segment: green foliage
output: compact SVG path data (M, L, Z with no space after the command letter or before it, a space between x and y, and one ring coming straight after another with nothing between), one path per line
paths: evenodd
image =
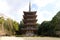
M60 30L60 10L53 18L51 22L53 25L52 26L54 27L55 31Z
M15 34L21 35L22 33L21 27L22 28L24 28L24 24L23 21L20 21L19 28L18 32Z
M39 27L38 32L40 35L44 35L45 34L46 36L49 26L49 22L48 21L44 21Z
M15 21L13 21L13 26L16 31L18 31L18 30L19 26L18 28L19 24Z
M4 17L0 17L0 23L1 25L4 20Z
M56 34L57 36L56 31L60 31L60 10L53 18L51 21L44 21L39 27L38 31L38 35L42 35L49 36L56 36Z
M5 31L7 35L14 35L16 30L18 30L18 24L19 26L18 22L15 21L9 18L5 19L3 18L5 17L0 17L0 26L1 28L3 24L4 31Z

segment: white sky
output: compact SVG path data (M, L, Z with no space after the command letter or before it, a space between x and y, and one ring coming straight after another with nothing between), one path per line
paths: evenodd
M44 21L45 20L46 21L47 20L48 21L52 19L53 16L54 18L54 14L55 16L57 12L60 11L60 0L30 0L31 2L31 10L33 11L37 11L36 15L37 13L37 19L38 19L37 23L40 23ZM17 20L15 21L20 22L23 18L23 11L28 11L29 9L29 0L0 0L0 15L1 13L6 15L14 20Z

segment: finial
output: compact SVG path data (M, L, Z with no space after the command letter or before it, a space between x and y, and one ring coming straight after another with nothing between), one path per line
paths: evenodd
M31 12L31 2L29 0L29 12Z

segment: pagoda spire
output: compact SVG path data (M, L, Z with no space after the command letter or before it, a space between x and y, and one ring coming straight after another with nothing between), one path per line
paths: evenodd
M31 2L29 0L29 12L31 12Z

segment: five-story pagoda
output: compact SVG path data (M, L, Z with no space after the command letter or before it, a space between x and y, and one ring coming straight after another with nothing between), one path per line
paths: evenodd
M36 26L37 18L36 20L37 14L36 16L36 11L33 11L32 13L31 8L31 4L29 2L29 11L27 12L24 11L23 19L24 17L23 21L24 25L24 28L21 28L21 29L24 35L25 34L27 36L34 36L36 34L34 34L36 31L37 30Z

